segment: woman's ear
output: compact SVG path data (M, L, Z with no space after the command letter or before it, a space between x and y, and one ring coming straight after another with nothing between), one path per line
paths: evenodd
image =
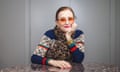
M58 24L59 26L58 21L54 21L56 22L56 26L58 26Z
M56 26L60 28L61 26L57 20L56 22Z

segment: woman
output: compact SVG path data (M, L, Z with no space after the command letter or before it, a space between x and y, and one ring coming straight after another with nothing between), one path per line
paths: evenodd
M84 58L84 33L80 30L76 29L77 25L75 22L75 15L72 9L73 8L67 7L62 7L58 9L56 13L56 24L55 28L50 30L46 31L44 35L41 39L39 44L38 45L31 58L31 62L37 64L46 64L51 65L57 67L64 68L68 68L72 67L70 63L71 61L74 62L78 63L82 63L82 62Z

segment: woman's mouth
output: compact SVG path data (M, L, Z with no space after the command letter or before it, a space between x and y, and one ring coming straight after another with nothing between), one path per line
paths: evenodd
M64 28L70 28L72 26L64 26Z

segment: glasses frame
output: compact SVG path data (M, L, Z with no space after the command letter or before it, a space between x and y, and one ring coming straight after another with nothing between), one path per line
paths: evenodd
M63 24L65 24L67 21L71 24L73 24L75 20L75 18L74 17L70 17L66 18L64 17L60 17L62 18L57 19L57 21Z

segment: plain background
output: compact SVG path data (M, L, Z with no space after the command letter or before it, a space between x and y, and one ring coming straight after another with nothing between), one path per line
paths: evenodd
M40 37L42 37L45 31L49 30L47 29L52 29L55 25L55 13L58 8L62 6L69 6L73 8L77 17L76 22L78 24L78 28L84 31L86 37L85 41L86 45L85 59L84 62L95 62L100 63L120 65L120 56L119 58L120 52L120 32L119 34L120 28L120 0L63 0L35 0L0 0L0 68L9 66L18 65L29 64L30 62L30 57L35 49L37 44L39 43Z

